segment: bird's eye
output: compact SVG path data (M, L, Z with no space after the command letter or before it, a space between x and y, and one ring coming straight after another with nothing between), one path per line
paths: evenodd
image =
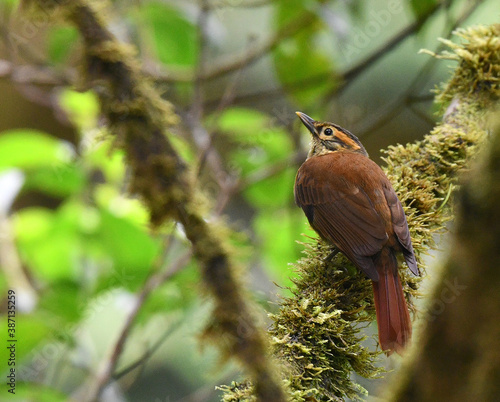
M332 135L333 134L333 130L331 128L327 128L324 130L324 134L328 136Z

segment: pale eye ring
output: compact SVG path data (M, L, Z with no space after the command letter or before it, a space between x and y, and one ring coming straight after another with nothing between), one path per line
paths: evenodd
M324 134L328 136L331 136L333 134L333 130L331 128L327 128L324 130Z

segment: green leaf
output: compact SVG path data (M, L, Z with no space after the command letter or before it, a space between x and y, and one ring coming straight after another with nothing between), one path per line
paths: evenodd
M306 227L304 222L305 218L299 208L288 209L283 207L277 210L271 209L261 210L254 222L254 228L258 236L264 262L264 266L274 280L281 286L289 286L292 284L289 278L294 276L294 272L290 269L289 263L299 260L302 247L297 242L300 238L300 234Z
M15 395L9 395L8 400L14 402L64 402L68 401L69 398L70 397L57 390L44 385L39 384L32 382L28 383L22 382L16 382L16 391Z
M121 150L114 148L110 140L106 140L88 149L84 156L85 162L91 167L99 169L103 174L107 182L118 186L123 182L125 173L124 152Z
M50 166L43 166L29 173L26 177L24 189L34 189L52 195L60 197L66 197L81 192L86 184L86 176L82 169L81 165L71 164L61 164Z
M277 21L278 27L282 27L288 25L292 23L302 16L306 14L311 14L310 10L314 8L317 4L317 0L281 0L276 3Z
M257 182L246 189L243 193L246 199L253 205L258 208L274 207L278 207L289 204L293 196L293 185L296 173L296 168L287 168L286 170L269 178Z
M35 357L37 349L49 336L51 329L50 323L47 322L47 317L36 311L29 314L16 314L16 336L18 340L18 346L16 349L16 365L18 369L20 365L28 359L32 359ZM1 355L0 355L3 361L7 361Z
M51 285L43 294L40 300L39 307L42 310L49 316L63 323L71 323L79 320L83 312L81 302L79 296L80 288L80 284L72 281L61 281Z
M96 127L100 109L98 98L96 94L92 91L82 92L78 92L68 89L64 89L59 96L60 105L67 114L72 122L78 127L82 129L86 129Z
M261 134L270 129L270 117L267 115L257 110L239 107L233 107L225 110L218 118L217 123L219 129L227 134L235 136L237 141L242 143L258 145L262 141Z
M51 211L41 208L30 208L19 211L16 215L14 221L14 227L17 241L21 255L31 268L36 277L51 282L78 278L80 266L78 262L82 252L79 235L81 207L74 204L63 204L57 211Z
M47 36L48 55L51 61L56 64L64 63L67 59L71 51L74 50L75 44L79 37L78 31L75 27L69 26L64 27L58 26L51 29Z
M107 210L112 211L117 215L140 227L145 227L149 224L150 218L149 212L144 205L139 199L126 197L121 190L115 186L104 183L96 186L95 191L95 199L98 207Z
M72 159L74 152L69 143L61 141L45 133L36 130L26 129L4 131L0 137L0 168L18 167L23 169L36 168L42 166L58 165L62 163L68 163Z
M336 83L334 80L335 74L335 68L332 59L319 47L314 45L316 39L313 33L307 31L298 34L281 42L273 54L273 58L278 77L285 88L290 88L290 93L294 100L304 107L310 107L328 91L332 89ZM315 82L313 85L307 85L308 81Z
M315 21L296 35L283 39L273 53L273 59L278 77L285 88L290 88L290 93L294 100L304 107L310 107L336 85L335 74L335 66L331 54L325 46L318 46L317 43L321 41L323 23L319 16L314 15ZM276 25L281 28L310 13L314 6L310 1L302 0L280 1L276 7ZM314 84L308 85L308 80Z
M117 216L106 210L100 209L101 219L100 226L94 239L112 259L113 263L113 271L106 276L103 288L107 287L112 283L118 283L130 290L135 291L141 286L151 270L153 262L159 251L159 242L155 239L149 236L147 226L141 227L135 224L123 217Z
M188 67L193 67L196 63L198 51L198 42L196 28L177 8L162 2L154 1L141 5L132 16L138 18L138 22L148 35L152 47L156 53L159 60L163 63L170 66L183 68Z
M142 308L138 318L140 322L144 322L151 318L153 314L164 314L179 310L185 310L191 307L198 298L199 271L193 261L180 271L172 278L154 291L147 300Z
M287 131L281 128L274 127L270 127L259 118L257 118L251 123L248 118L247 121L253 125L254 131L245 132L246 128L241 132L237 132L237 119L234 120L235 126L235 130L229 130L230 135L227 139L237 144L232 151L229 156L229 162L235 169L239 169L244 177L253 172L260 169L264 169L269 166L278 163L289 156L292 151L293 147L291 138ZM226 121L225 126L229 127Z
M176 135L170 135L169 140L171 141L172 145L177 152L183 159L189 163L195 161L195 154L189 142L182 138Z
M235 149L232 149L228 156L231 169L239 172L244 178L260 170L271 169L274 165L287 158L292 151L293 145L290 136L284 129L270 126L270 117L259 112L241 108L233 108L223 113L218 122L219 129L235 144ZM295 173L293 169L286 168L268 178L251 184L243 193L246 199L256 207L276 206L285 204L290 198Z

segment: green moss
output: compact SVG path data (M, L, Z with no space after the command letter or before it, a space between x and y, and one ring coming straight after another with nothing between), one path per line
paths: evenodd
M500 23L489 26L480 25L465 29L458 29L453 34L462 39L463 43L456 44L449 40L441 39L444 44L448 46L450 50L437 55L428 51L423 51L439 58L457 61L459 65L450 81L444 87L436 100L444 105L451 101L455 95L465 96L472 95L478 101L486 105L500 96L500 55L499 51L500 43ZM480 93L481 97L476 96Z

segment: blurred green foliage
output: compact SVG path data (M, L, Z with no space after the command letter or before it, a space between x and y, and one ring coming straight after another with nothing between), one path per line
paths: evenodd
M325 31L328 32L328 25L320 13L311 11L318 6L307 0L293 0L291 1L278 1L276 9L276 19L278 29L288 26L299 25L306 17L311 19L308 29L301 30L296 35L283 39L273 54L274 64L281 83L295 101L306 109L317 107L317 101L321 100L327 91L331 91L335 83L336 69L332 52L323 45L319 45L325 37ZM298 86L297 83L306 82L312 79L317 81L315 85ZM328 43L328 39L322 43Z
M194 67L197 60L199 47L197 39L197 31L195 25L188 19L184 13L176 7L164 2L156 1L152 1L146 3L131 10L131 18L135 19L137 24L146 36L158 60L166 65L179 68Z

